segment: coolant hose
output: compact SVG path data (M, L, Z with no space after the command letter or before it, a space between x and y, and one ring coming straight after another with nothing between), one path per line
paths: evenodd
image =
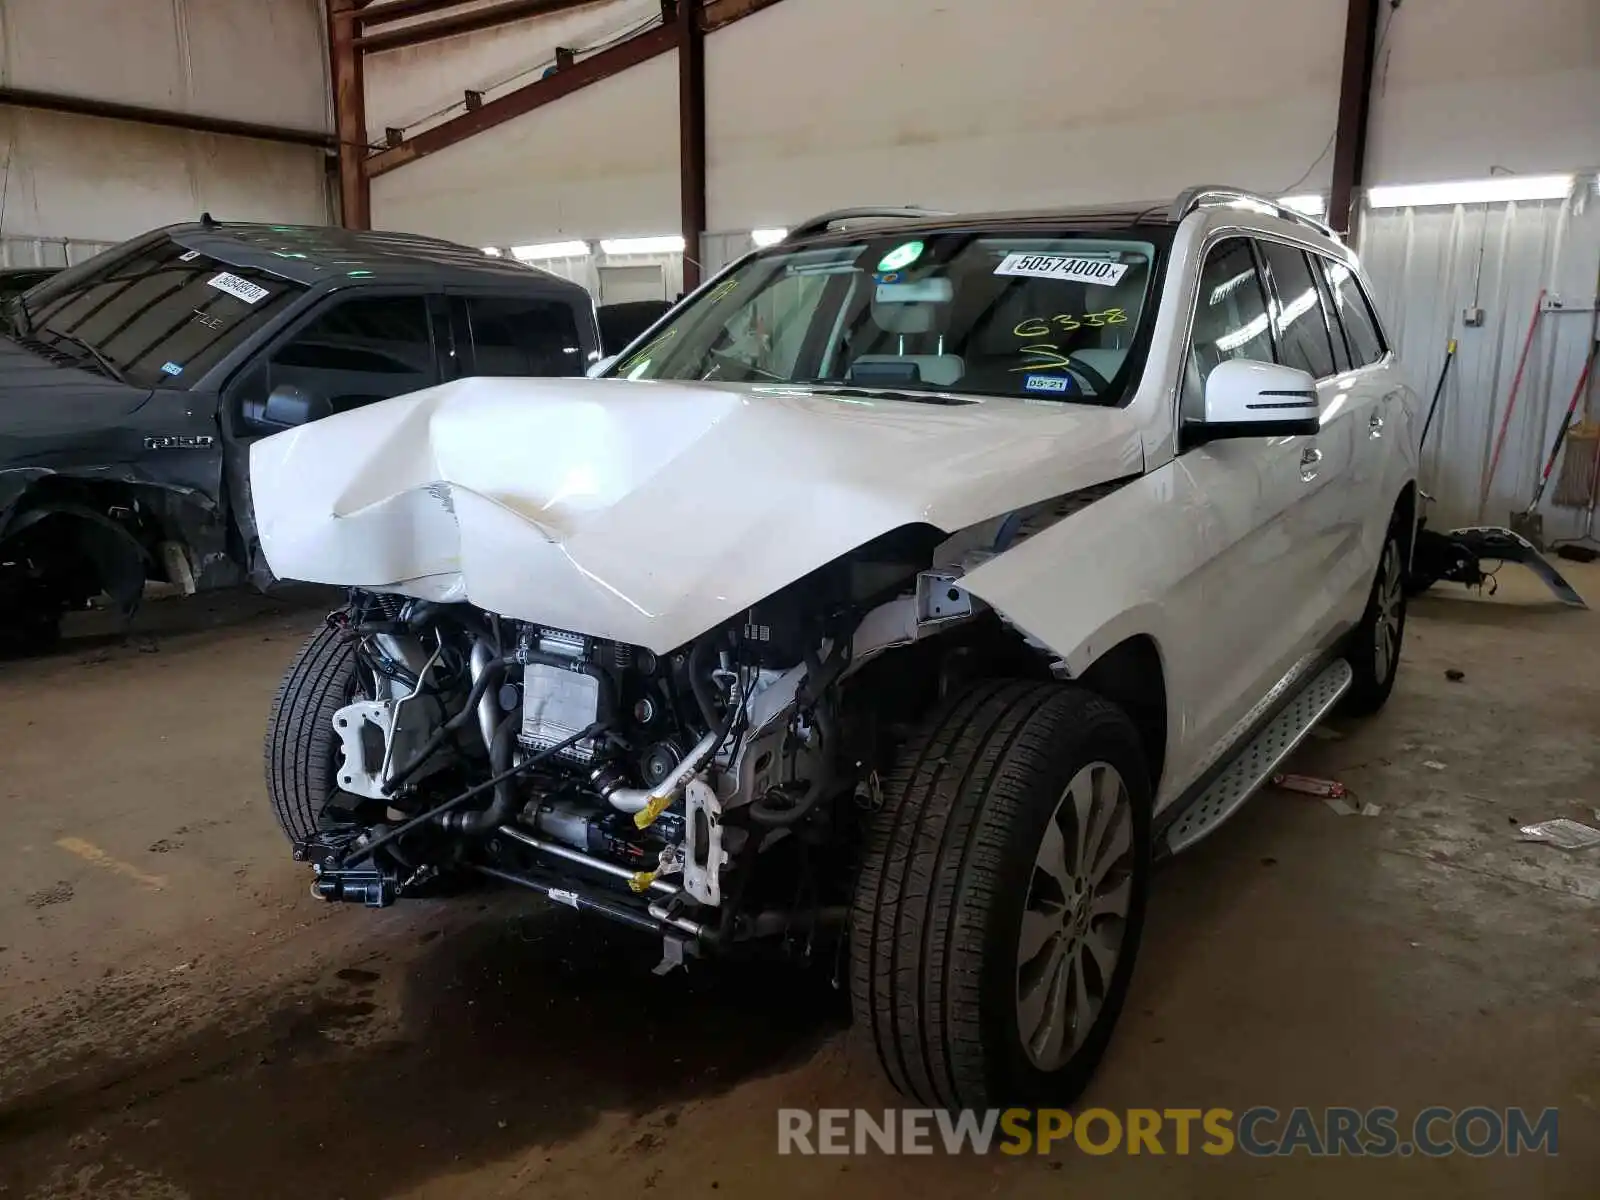
M714 660L708 663L705 659L716 652L719 638L708 635L698 640L691 650L688 662L688 670L690 685L705 724L708 729L718 729L724 717L718 710L712 685L711 672L716 664Z
M463 814L458 820L458 829L467 836L479 836L495 830L508 819L515 804L514 780L508 777L501 780L494 785L492 800L488 808L478 812ZM508 715L501 721L492 738L490 746L491 774L496 778L511 770L515 732L520 724L520 714L515 712Z

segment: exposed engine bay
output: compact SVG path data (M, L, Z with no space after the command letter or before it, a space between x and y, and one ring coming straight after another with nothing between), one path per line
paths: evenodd
M775 935L812 936L843 921L861 824L878 803L880 780L903 728L927 711L971 661L1048 676L1035 650L960 586L960 567L929 567L961 548L936 529L912 526L867 544L669 654L483 612L477 608L357 590L329 620L355 655L353 695L334 714L337 786L316 831L296 851L315 865L317 896L381 906L466 873L533 888L552 900L664 934L669 962L704 948ZM995 531L981 529L978 543L989 550Z

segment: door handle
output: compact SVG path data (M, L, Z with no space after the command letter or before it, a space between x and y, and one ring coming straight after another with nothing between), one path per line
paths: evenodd
M1308 447L1302 451L1300 476L1304 482L1310 482L1317 477L1318 469L1323 458L1323 453L1320 449L1313 447Z
M1379 413L1373 412L1369 418L1369 437L1373 439L1381 438L1385 422L1384 417Z

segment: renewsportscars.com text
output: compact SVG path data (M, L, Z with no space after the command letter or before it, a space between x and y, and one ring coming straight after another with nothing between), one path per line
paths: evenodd
M1064 1149L1089 1155L1223 1155L1335 1157L1557 1155L1559 1146L1559 1110L1427 1107L1406 1118L1396 1108L1298 1107L1284 1111L1262 1106L1242 1110L1185 1108L1112 1110L1096 1108L1074 1113L1059 1109L947 1110L778 1109L778 1151L780 1155L947 1154L1045 1154Z

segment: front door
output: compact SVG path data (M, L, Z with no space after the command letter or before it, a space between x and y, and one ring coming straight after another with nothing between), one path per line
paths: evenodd
M1171 681L1187 697L1183 735L1169 768L1172 779L1191 779L1211 766L1258 704L1288 672L1302 653L1306 579L1311 571L1319 519L1314 504L1328 463L1320 435L1219 440L1179 451L1175 503L1193 506L1189 514L1208 551L1201 565L1175 591L1171 602L1195 613L1194 636L1181 657L1182 677ZM1204 380L1218 364L1234 357L1270 362L1276 359L1270 294L1250 240L1231 237L1212 246L1203 265L1179 412L1191 420L1204 412Z
M277 389L294 388L305 398L313 414L329 415L439 384L441 377L438 344L446 339L424 295L361 291L354 295L333 294L265 348L228 383L221 407L225 442L228 491L252 579L260 585L271 580L257 552L249 486L249 447L256 441L294 426L278 420L286 414L268 411L266 401ZM296 422L301 414L290 412L287 419Z

